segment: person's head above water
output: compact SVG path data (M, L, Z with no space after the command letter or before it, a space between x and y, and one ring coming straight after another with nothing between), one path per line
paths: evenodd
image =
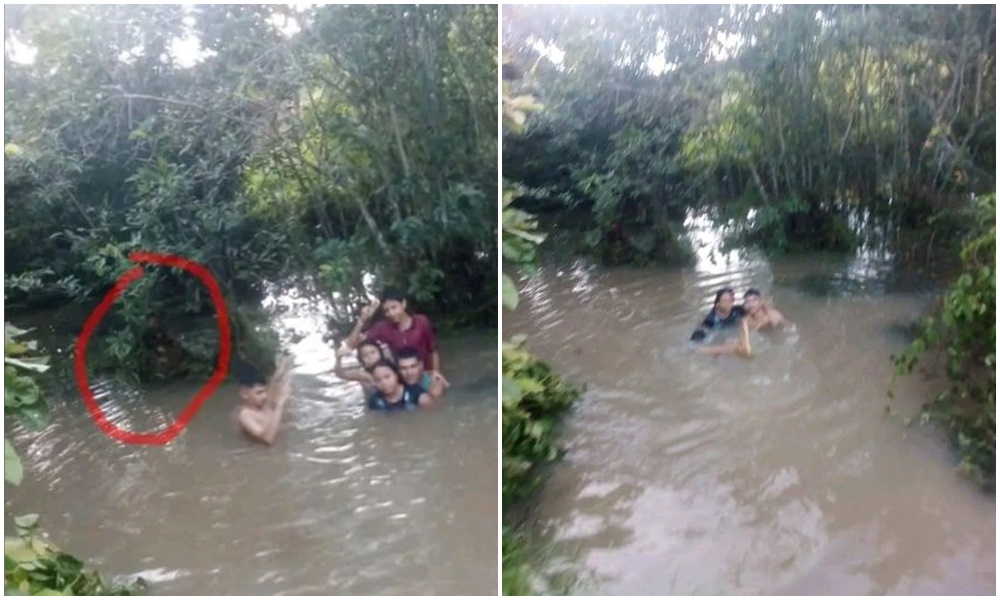
M239 388L239 395L242 401L249 406L256 408L263 407L267 399L267 383L261 372L256 368L250 365L242 365L239 370L237 377Z
M396 390L403 384L403 379L396 365L390 361L385 359L381 359L374 364L371 371L377 389L384 395L392 394Z
M380 345L375 340L365 339L357 346L357 357L363 368L370 370L378 361L386 358Z
M735 304L735 292L729 286L718 291L715 296L714 307L717 313L724 317L731 312Z
M419 383L424 373L424 367L423 362L420 358L419 353L415 348L409 347L403 347L396 354L398 368L404 382L410 385L414 385Z
M744 299L744 306L747 313L752 315L757 313L762 306L761 295L760 291L754 288L750 288L745 292Z
M404 291L397 288L386 288L381 297L381 304L386 317L392 321L398 323L403 322L407 315L407 303Z

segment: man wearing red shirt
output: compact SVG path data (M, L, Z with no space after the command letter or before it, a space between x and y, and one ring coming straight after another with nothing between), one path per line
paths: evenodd
M437 349L437 340L433 325L426 316L419 314L409 314L405 295L399 290L389 288L384 291L381 300L381 306L386 318L372 325L365 333L366 338L388 345L395 356L402 348L411 347L416 349L427 370L432 373L440 373L440 359ZM362 308L359 321L348 338L348 345L354 347L362 340L362 330L373 315L378 306L374 304Z

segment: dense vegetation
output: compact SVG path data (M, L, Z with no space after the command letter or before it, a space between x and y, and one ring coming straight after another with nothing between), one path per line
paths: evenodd
M953 435L962 456L961 468L986 487L995 488L996 321L996 194L983 197L970 216L976 226L962 249L963 272L944 294L937 314L925 322L919 336L896 361L900 374L912 372L923 354L928 351L934 356L943 356L949 386L925 407L921 420L942 422Z
M539 468L557 459L560 451L556 443L556 428L559 418L577 399L579 391L565 384L544 362L533 356L524 347L527 338L520 336L502 344L502 446L501 450L503 523L502 546L502 593L506 595L528 595L535 591L532 584L534 548L511 516L519 504L533 492L540 483ZM504 261L512 268L531 268L536 262L536 246L545 239L538 231L536 221L522 210L511 206L511 202L520 191L520 185L503 181L502 210L502 245ZM503 122L505 129L514 132L521 131L530 113L542 108L529 96L512 97L505 81L502 94ZM502 302L506 308L516 309L519 297L514 279L507 273L503 273Z
M730 229L734 242L752 242L772 251L849 250L862 241L858 220L918 232L906 240L922 247L949 241L971 193L990 193L995 187L995 6L822 6L725 6L511 7L503 12L504 49L528 75L520 89L536 93L547 107L522 135L504 135L503 174L528 186L520 206L582 216L584 248L612 262L640 263L682 261L688 256L682 234L686 215L705 212Z
M583 228L578 251L591 253L610 263L663 264L686 262L690 255L684 227L690 216L708 215L724 230L728 245L754 245L769 252L851 251L878 238L901 265L945 263L956 278L917 343L897 362L903 372L910 371L925 348L942 350L952 388L928 406L925 419L942 421L953 431L969 471L991 484L995 474L995 207L996 7L992 5L880 6L771 6L510 7L503 12L503 48L524 74L511 93L536 95L547 107L520 132L503 134L503 174L524 184L510 206L536 213L548 212Z
M230 302L237 342L247 354L254 328L236 307L254 307L270 284L298 279L313 293L336 298L339 318L345 320L375 287L390 284L407 288L417 308L455 323L492 325L496 323L497 227L493 200L497 194L497 6L375 6L86 5L5 7L5 301L8 307L35 307L73 302L92 305L131 264L127 256L136 249L180 255L208 266ZM171 324L212 313L208 296L195 279L156 267L127 291L101 336L110 362L138 371L138 341L150 313ZM209 365L217 342L207 339L193 349Z

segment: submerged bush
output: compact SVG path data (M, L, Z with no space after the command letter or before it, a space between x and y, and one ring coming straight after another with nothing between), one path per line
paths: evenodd
M995 487L996 312L996 229L995 225L996 203L995 194L979 199L975 209L975 228L961 251L963 272L944 294L938 313L926 320L919 336L902 355L894 359L900 374L910 374L925 351L944 355L949 387L924 407L921 422L942 422L954 437L962 457L961 468L985 486Z
M505 507L523 498L538 486L536 467L559 458L559 449L555 442L557 420L579 396L579 391L563 382L548 365L533 356L523 348L521 339L503 344L502 355L502 427L503 450L502 477L503 503Z
M534 594L531 582L531 570L529 558L527 552L527 546L520 535L505 527L502 536L502 594L507 595L521 596Z
M17 537L5 537L5 595L132 595L146 590L145 582L140 578L129 586L106 582L99 573L85 568L80 560L43 540L36 530L38 514L20 516L15 519Z

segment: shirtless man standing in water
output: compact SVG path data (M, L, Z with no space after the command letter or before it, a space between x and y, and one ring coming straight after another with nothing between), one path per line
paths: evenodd
M239 374L239 395L243 404L236 411L236 419L242 430L250 437L269 445L273 444L279 429L285 405L291 396L290 373L294 362L290 356L278 357L276 371L267 384L258 370L251 367Z

